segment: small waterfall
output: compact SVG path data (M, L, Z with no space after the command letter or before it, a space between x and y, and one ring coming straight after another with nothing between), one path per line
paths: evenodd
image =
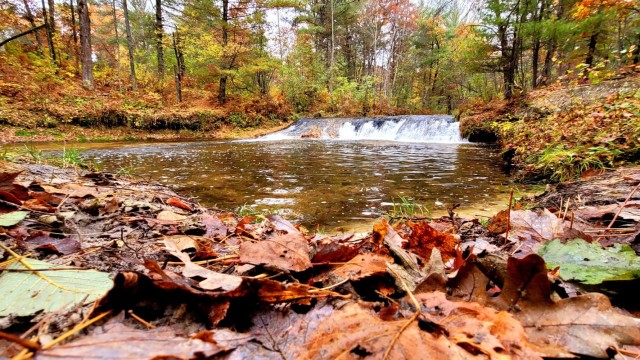
M335 118L315 119L303 118L288 128L278 132L264 136L258 140L270 141L292 139L322 139L345 140L371 140L411 142L448 143L460 143L466 141L460 136L459 123L450 115L412 115L410 116L395 116L368 118Z

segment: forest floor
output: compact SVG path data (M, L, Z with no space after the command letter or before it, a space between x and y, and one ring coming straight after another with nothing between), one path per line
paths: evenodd
M461 116L461 128L463 135L473 141L497 141L503 149L503 157L508 166L516 167L522 179L538 181L543 180L562 181L579 177L581 173L637 163L640 158L640 72L632 72L621 78L606 80L593 84L571 85L556 85L539 89L512 101L495 101L485 105L468 106Z
M170 189L128 177L53 166L1 162L0 167L0 345L0 357L49 359L105 357L116 358L324 359L343 358L401 359L412 358L609 358L623 359L640 355L640 326L638 296L640 233L640 168L624 168L549 187L546 192L524 203L520 201L495 215L487 224L457 216L454 209L444 218L394 219L393 224L382 218L367 234L311 234L274 215L246 217L206 207Z

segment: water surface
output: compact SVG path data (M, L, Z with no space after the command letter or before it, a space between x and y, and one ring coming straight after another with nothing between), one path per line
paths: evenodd
M392 208L391 204L402 196L426 205L436 214L445 212L446 203L461 203L469 214L487 214L486 210L494 205L502 206L507 200L508 177L500 172L497 152L487 147L470 144L442 144L360 141L286 140L287 141L221 142L208 142L146 145L86 150L84 157L103 166L106 171L130 170L135 174L172 186L179 191L198 198L205 205L231 210L242 206L246 209L278 211L310 227L320 226L330 229L349 227L371 221Z

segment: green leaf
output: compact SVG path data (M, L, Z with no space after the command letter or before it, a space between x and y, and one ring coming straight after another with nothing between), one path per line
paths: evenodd
M612 247L603 250L598 243L589 243L581 239L576 239L563 244L558 240L546 243L539 249L539 255L543 257L549 269L559 266L559 274L563 279L576 281L586 284L599 284L605 281L622 280L631 280L640 278L640 259L629 245L623 244L616 244Z
M30 316L40 311L51 312L80 303L89 303L104 295L113 285L108 273L99 272L94 270L66 270L54 269L60 266L33 259L23 259L31 268L38 271L30 271L22 262L17 261L7 266L5 271L0 275L0 317L9 315L20 316ZM10 271L12 270L27 270L25 271Z
M15 211L13 212L12 212L0 215L0 227L9 227L13 226L17 224L25 218L28 214L28 212L24 211Z

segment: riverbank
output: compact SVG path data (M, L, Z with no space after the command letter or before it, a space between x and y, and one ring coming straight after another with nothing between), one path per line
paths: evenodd
M640 74L633 73L619 79L605 80L595 84L575 85L560 85L539 89L510 102L498 101L483 105L469 106L461 114L461 132L472 141L496 142L501 146L506 167L514 168L521 179L528 181L563 181L579 177L582 173L636 164L640 158L640 84Z

